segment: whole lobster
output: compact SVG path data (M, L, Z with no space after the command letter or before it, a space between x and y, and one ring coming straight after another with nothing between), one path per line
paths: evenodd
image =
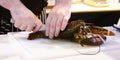
M94 24L90 23L86 23L82 20L75 20L77 21L72 21L67 25L65 30L60 32L59 36L54 38L55 39L59 38L60 39L64 39L71 40L80 44L82 45L80 46L88 45L92 46L96 46L100 45L104 43L105 40L106 42L106 37L107 35L112 36L116 35L111 31L108 31L108 30L98 26L94 26ZM45 36L45 31L39 31L35 33L30 33L27 39L29 40L33 40L37 38L47 38L49 37Z

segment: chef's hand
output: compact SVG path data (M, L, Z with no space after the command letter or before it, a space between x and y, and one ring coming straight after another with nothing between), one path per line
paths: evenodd
M54 6L54 7L49 14L46 22L46 36L50 36L48 37L52 39L53 37L57 37L59 35L60 31L63 31L65 29L71 14L70 9L71 8L63 5L56 5L58 6Z
M11 14L12 18L14 21L14 25L17 29L18 28L22 30L31 31L35 32L39 30L42 24L40 20L26 7L25 8L24 4L21 4L23 3L19 0L0 0L0 6L1 6L9 10Z
M11 16L12 14L12 18L14 21L14 25L15 27L21 29L19 30L31 31L35 32L39 30L42 24L40 20L27 8L24 6L25 7L22 6L18 6L20 7L15 7L10 10Z

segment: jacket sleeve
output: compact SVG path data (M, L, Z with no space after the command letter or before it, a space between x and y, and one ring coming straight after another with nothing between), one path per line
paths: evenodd
M40 13L43 9L46 5L47 7L47 3L48 4L46 0L21 0L22 3L35 14L37 15L40 14Z

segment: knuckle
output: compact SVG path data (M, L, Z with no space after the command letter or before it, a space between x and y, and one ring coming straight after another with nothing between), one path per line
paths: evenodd
M20 27L16 24L13 25L17 28Z

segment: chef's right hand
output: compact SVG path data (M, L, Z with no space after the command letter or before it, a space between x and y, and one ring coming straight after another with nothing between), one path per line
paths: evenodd
M42 24L40 20L26 7L25 8L24 4L21 4L23 3L19 0L0 0L0 6L1 6L9 10L11 14L12 18L14 21L14 25L17 29L18 28L22 30L31 31L35 32L39 30Z
M21 29L19 30L31 31L35 32L39 30L42 24L40 20L27 8L24 6L17 6L19 7L15 7L10 10L11 15L13 20L14 20L14 25L15 27Z

